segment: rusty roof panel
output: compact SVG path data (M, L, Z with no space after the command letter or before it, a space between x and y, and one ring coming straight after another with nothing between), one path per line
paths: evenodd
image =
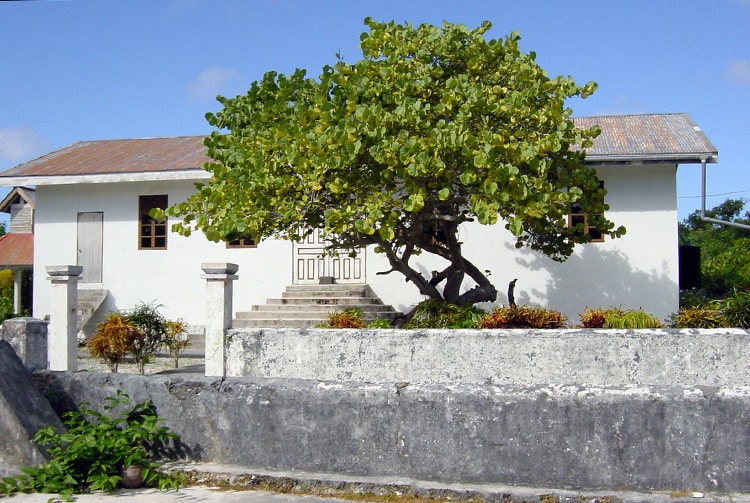
M598 124L603 132L595 141L593 147L587 150L587 157L639 157L659 159L670 156L687 159L694 158L696 162L702 157L718 155L718 151L702 131L687 114L646 114L642 115L623 115L583 117L573 119L577 126L584 129Z
M7 268L32 267L33 263L33 233L11 233L0 236L0 268Z
M5 171L0 176L7 177L40 176L58 176L169 171L200 169L204 163L211 160L206 155L206 149L203 145L203 136L85 141L76 143Z
M203 136L86 141L76 143L0 173L0 178L120 174L177 171L201 169L204 163L211 161L203 144ZM687 114L653 114L649 115L621 115L574 118L576 125L584 129L598 124L603 131L587 154L590 162L617 162L623 158L638 158L644 161L670 158L684 162L698 162L707 156L717 156L717 150Z

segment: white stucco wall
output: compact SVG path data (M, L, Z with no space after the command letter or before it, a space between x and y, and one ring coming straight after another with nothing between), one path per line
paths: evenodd
M579 322L578 315L586 307L622 306L635 309L641 308L663 319L677 311L679 301L678 278L678 251L676 185L676 167L672 165L602 166L598 170L608 192L606 202L611 206L606 215L618 225L624 225L627 230L625 237L577 246L573 255L564 263L554 262L542 254L527 249L516 250L511 234L500 224L491 228L471 223L463 228L464 255L482 270L491 270L490 278L498 289L498 303L507 305L507 285L513 278L518 278L515 292L516 302L548 307L562 311L574 323ZM399 310L404 311L422 298L414 295L415 287L396 278L396 274L376 276L375 271L389 269L386 261L371 254L368 258L368 282L378 294L387 299ZM441 266L434 260L423 268L426 273Z
M45 265L76 264L76 222L78 212L103 212L103 285L111 291L106 309L129 309L141 301L163 304L162 312L169 318L181 317L190 323L203 325L206 315L206 288L200 265L204 262L232 262L240 265L239 280L234 282L236 310L249 310L251 305L264 302L267 296L278 296L285 286L291 283L291 244L284 242L264 242L256 248L227 249L224 244L210 243L200 232L186 238L170 232L167 250L138 250L138 195L168 194L170 205L183 200L195 190L191 181L172 182L141 182L110 184L84 184L37 187L38 201L36 210L35 239L34 317L42 318L49 313L49 283L44 272ZM259 256L272 257L272 260L260 260Z
M195 189L191 181L111 183L37 186L35 237L34 317L43 318L49 313L49 283L43 270L46 265L76 264L76 222L78 212L104 212L103 281L111 296L106 309L129 309L141 301L163 304L162 312L169 318L181 317L192 324L202 325L205 321L205 285L200 267L201 262L231 262L239 264L239 280L235 282L234 310L241 311L279 295L292 281L292 245L288 242L265 241L253 249L227 249L224 245L208 242L200 232L186 239L170 232L168 250L138 250L137 230L138 195L168 194L170 205L183 200ZM621 306L644 309L664 319L678 309L678 252L675 165L670 165L601 167L599 172L608 191L609 218L628 229L623 238L578 246L574 254L567 262L560 264L529 250L515 250L510 234L501 225L490 227L470 223L462 229L465 255L479 267L491 271L491 279L499 290L498 303L508 303L505 293L509 281L517 277L516 302L550 307L562 311L575 323L585 307ZM416 288L397 274L379 275L375 273L390 269L384 258L368 250L366 281L384 301L401 311L407 311L422 299ZM419 268L425 273L442 268L438 259L431 259L425 255L419 257Z

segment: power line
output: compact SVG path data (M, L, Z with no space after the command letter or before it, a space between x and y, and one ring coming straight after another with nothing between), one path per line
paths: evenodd
M728 192L723 193L711 194L706 194L706 197L714 197L730 195L750 192L750 188L745 190ZM701 198L703 196L697 195L695 196L678 196L678 199L686 199L690 198L695 199Z

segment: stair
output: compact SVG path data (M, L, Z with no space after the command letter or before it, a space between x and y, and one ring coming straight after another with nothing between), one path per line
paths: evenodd
M233 324L233 328L267 328L274 327L309 328L326 321L329 314L359 307L366 322L378 318L393 320L398 314L392 307L384 304L368 285L356 284L314 284L312 285L291 285L286 288L280 299L267 299L266 304L252 306L251 311L237 312Z
M77 330L80 332L83 329L106 298L108 294L108 290L101 284L84 284L78 284Z

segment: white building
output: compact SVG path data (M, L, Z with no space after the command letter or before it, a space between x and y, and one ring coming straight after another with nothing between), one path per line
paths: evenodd
M139 302L156 302L168 318L180 317L197 326L205 322L205 287L200 264L206 262L229 262L239 264L239 279L234 284L234 309L239 312L278 296L290 284L312 282L335 273L338 282L366 283L387 303L404 313L423 298L414 286L397 274L375 275L390 268L385 259L369 249L354 262L338 264L335 272L319 269L315 249L283 241L264 241L256 247L237 247L209 242L198 232L188 238L169 232L169 223L162 226L144 215L151 207L176 204L194 192L194 183L210 176L201 167L207 160L201 137L82 141L0 173L0 186L36 186L34 234L34 317L43 318L49 313L49 282L44 272L49 265L84 265L81 286L96 285L109 293L100 311L131 308ZM627 229L625 237L578 245L569 260L559 264L534 251L514 249L512 236L500 224L490 227L474 224L463 226L464 254L482 270L489 270L499 292L498 303L507 303L504 292L509 281L517 277L516 302L540 305L563 311L574 324L585 307L619 306L643 309L664 319L678 310L678 253L676 175L678 165L717 161L717 150L686 114L661 114L590 117L575 119L580 128L600 124L603 133L587 153L587 163L595 167L607 190L608 218ZM426 274L439 267L422 254L420 267Z

